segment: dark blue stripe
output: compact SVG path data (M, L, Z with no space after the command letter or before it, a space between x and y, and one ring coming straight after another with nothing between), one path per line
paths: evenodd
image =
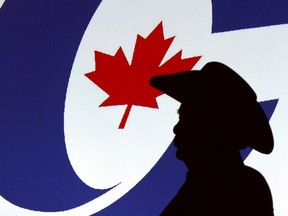
M69 209L80 205L106 192L92 189L83 183L74 172L68 160L64 141L63 126L63 117L66 89L73 61L83 34L100 1L92 0L53 0L45 1L31 0L27 1L21 0L7 0L0 11L0 89L0 142L1 146L0 153L0 193L4 198L17 205L25 208L44 211L55 211Z
M213 23L212 32L221 32L235 30L250 28L268 26L272 25L287 24L288 22L288 0L277 0L273 1L265 0L212 0L213 8Z

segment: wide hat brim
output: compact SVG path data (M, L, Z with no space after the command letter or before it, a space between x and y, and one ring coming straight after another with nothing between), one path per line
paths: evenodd
M236 118L235 123L237 125L237 135L245 142L244 146L248 146L262 153L268 154L272 152L274 144L272 132L267 118L263 110L257 101L257 96L253 90L246 81L230 68L223 64L218 62L210 62L204 66L201 70L194 70L167 75L163 75L154 77L150 80L150 84L155 88L170 96L183 104L197 105L202 104L204 105L208 103L219 106L231 106L237 112L238 118Z

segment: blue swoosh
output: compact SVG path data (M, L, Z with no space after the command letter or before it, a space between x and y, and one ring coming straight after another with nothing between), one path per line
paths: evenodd
M288 1L284 0L271 1L267 0L212 0L213 10L213 22L212 31L213 33L220 32L235 30L267 26L274 25L287 24L288 22L287 10L288 6Z
M103 194L106 190L94 190L83 183L74 172L70 164L66 153L63 130L63 115L67 84L76 52L83 34L91 18L101 1L91 0L82 1L78 0L56 0L42 1L32 0L28 1L14 0L7 0L1 9L0 14L0 102L1 106L0 119L0 192L3 197L18 206L34 210L49 211L61 211L81 205Z

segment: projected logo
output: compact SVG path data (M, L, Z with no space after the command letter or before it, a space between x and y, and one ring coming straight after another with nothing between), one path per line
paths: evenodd
M269 119L275 110L271 123L275 138L275 151L268 157L263 157L247 149L241 153L244 160L248 156L246 162L263 173L271 187L276 212L284 213L288 211L282 201L287 199L280 190L288 190L279 179L288 179L288 172L282 172L281 168L288 150L285 145L287 138L283 130L288 123L283 117L288 115L288 107L281 101L287 97L286 83L288 79L286 73L285 58L288 48L285 42L288 34L287 25L261 26L241 26L230 28L217 22L217 7L207 0L180 1L125 1L109 0L82 8L76 3L58 3L59 12L55 11L47 17L46 23L53 22L43 28L37 28L42 21L33 17L22 22L24 34L27 46L22 43L13 30L2 27L12 19L8 13L15 13L16 7L8 0L1 10L0 25L7 38L4 38L9 51L3 55L5 70L10 71L3 76L3 89L9 90L1 100L10 102L10 107L3 107L0 140L4 154L1 158L5 174L0 183L1 189L0 210L8 215L90 215L96 213L100 215L142 215L158 215L181 186L185 173L185 169L182 164L176 161L173 148L170 144L173 138L172 128L178 120L177 110L180 104L149 86L149 80L152 76L200 68L210 61L219 61L228 65L236 71L253 87ZM35 45L35 33L30 29L26 31L27 26L36 32L39 39L49 31L47 38ZM30 50L34 50L26 56L18 54L20 50ZM73 20L79 9L83 19ZM8 60L12 57L19 60L12 64ZM40 3L35 3L32 8L42 7ZM44 6L54 8L52 1ZM92 9L99 5L92 18ZM64 23L71 20L71 28ZM258 28L243 29L249 27L262 27ZM214 9L212 20L212 5ZM54 33L55 29L61 33ZM14 41L9 39L14 36Z

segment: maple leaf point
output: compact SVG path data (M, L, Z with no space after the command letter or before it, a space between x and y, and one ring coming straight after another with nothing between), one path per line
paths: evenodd
M159 108L155 98L163 94L163 93L149 85L150 79L155 76L165 74L170 74L183 71L191 70L201 57L201 56L181 59L182 49L163 64L160 65L174 38L172 37L165 39L164 37L162 21L160 22L156 28L145 38L139 35L137 35L132 61L130 65L121 47L117 50L114 56L98 51L94 51L95 59L95 70L84 75L88 78L109 95L107 99L99 105L100 107L122 105L127 105L126 109L118 128L123 129L124 128L130 112L133 105L154 108Z

